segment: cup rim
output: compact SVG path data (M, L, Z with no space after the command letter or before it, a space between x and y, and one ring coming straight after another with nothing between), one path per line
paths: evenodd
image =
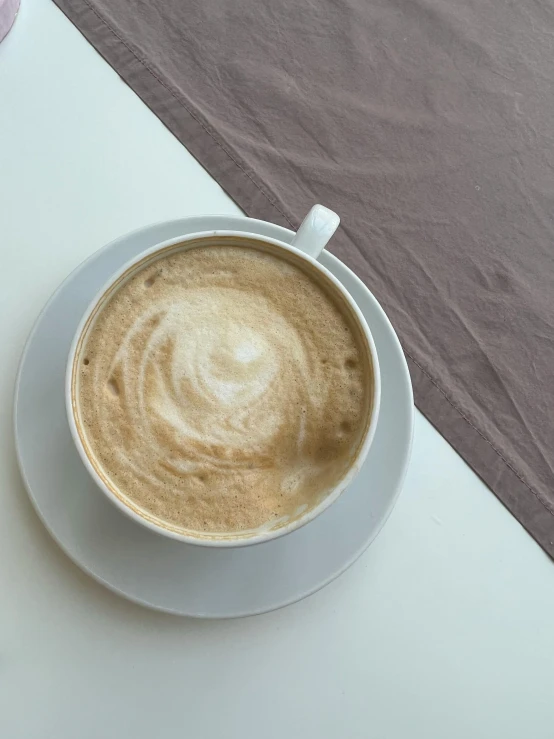
M376 348L370 329L358 305L340 281L324 266L315 259L301 250L280 240L254 233L222 229L195 232L166 240L144 250L128 261L108 278L92 299L79 322L70 347L65 374L65 401L67 418L72 438L82 462L96 485L117 508L137 523L160 535L179 541L199 546L226 548L250 546L276 539L303 527L316 518L334 503L354 480L364 463L373 440L379 416L381 389L380 370ZM216 536L194 536L164 527L136 511L115 494L103 480L89 458L77 426L75 404L73 398L73 383L75 359L82 337L91 317L103 300L105 296L124 275L145 260L166 249L200 239L215 237L232 237L269 244L294 254L325 275L350 306L366 339L372 364L373 376L373 394L370 419L363 440L349 469L336 486L317 505L289 523L278 528L263 530L258 533L217 538Z

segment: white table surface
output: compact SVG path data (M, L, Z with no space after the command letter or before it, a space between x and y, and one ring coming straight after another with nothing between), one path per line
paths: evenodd
M51 541L29 504L16 466L11 420L14 379L19 356L37 313L62 278L93 251L120 234L150 222L201 213L236 213L240 211L49 0L23 0L19 19L0 49L0 348L0 738L9 739L241 738L396 739L552 739L554 732L554 568L549 559L421 415L417 415L413 458L402 496L385 529L363 557L340 579L305 601L272 614L235 621L200 622L154 613L118 598L80 572Z

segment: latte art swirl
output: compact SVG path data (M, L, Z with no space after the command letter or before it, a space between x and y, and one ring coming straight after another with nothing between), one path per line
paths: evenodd
M250 464L259 465L269 455L273 437L285 423L297 446L302 442L302 419L308 410L316 408L320 399L310 391L309 360L300 337L262 296L253 296L231 288L205 288L186 291L181 297L165 305L157 305L141 315L124 337L111 368L111 375L124 391L124 402L132 425L140 428L144 443L158 450L159 458L166 458L168 441L174 450L173 463L181 472L192 473L244 466L247 454ZM126 453L144 477L149 476L149 461L130 448ZM237 315L256 316L256 327L237 320Z
M364 433L368 405L367 362L348 317L306 273L281 259L249 248L210 246L179 253L150 264L124 284L101 311L83 349L79 385L80 410L89 449L116 494L167 525L181 530L231 534L284 523L318 502L346 471Z

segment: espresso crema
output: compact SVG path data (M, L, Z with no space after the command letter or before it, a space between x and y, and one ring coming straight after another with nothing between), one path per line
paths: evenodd
M112 293L92 318L76 357L73 388L78 425L88 456L107 485L125 503L145 517L171 530L203 536L230 536L283 525L318 504L349 470L366 433L373 390L370 355L364 335L349 305L328 280L297 258L289 260L242 241L221 239L213 244L170 253L140 267Z

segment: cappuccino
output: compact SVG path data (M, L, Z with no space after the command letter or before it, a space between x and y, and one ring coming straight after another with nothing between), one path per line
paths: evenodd
M348 303L324 275L293 254L286 258L249 240L223 236L206 247L204 239L184 250L172 246L131 269L99 304L83 334L74 363L73 399L78 429L87 455L105 484L130 508L163 528L200 537L226 537L282 526L314 507L335 488L353 464L368 428L373 392L371 357L366 339Z

